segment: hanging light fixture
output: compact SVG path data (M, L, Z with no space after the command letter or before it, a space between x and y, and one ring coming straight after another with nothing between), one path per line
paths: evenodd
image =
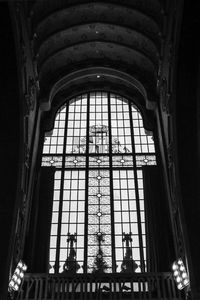
M20 259L19 263L18 263L13 275L10 280L9 282L8 289L9 292L18 291L21 283L24 276L24 273L27 269L27 267L25 263L21 260Z
M189 285L189 277L186 271L186 269L183 262L181 258L180 258L172 264L172 267L174 279L177 285L177 288L180 290L184 288Z

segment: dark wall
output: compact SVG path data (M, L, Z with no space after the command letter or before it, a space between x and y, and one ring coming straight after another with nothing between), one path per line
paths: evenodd
M1 85L0 94L0 145L1 160L0 162L1 170L0 206L0 283L0 299L5 299L3 291L7 292L7 285L10 257L11 233L13 225L13 219L15 200L16 199L18 172L19 150L19 136L20 130L19 123L20 125L19 116L19 98L17 72L15 50L14 40L12 30L8 6L6 2L0 2L0 39L1 43L0 50L0 87Z
M192 283L200 293L198 279L200 272L199 254L200 252L200 240L199 236L200 224L200 184L199 167L200 159L199 149L200 125L200 95L199 91L200 83L200 48L199 44L200 30L200 5L199 1L194 1L186 0L184 10L180 44L178 56L177 91L176 125L177 125L179 168L180 178L183 208L187 231L188 233L189 247L191 255L190 266L192 266Z

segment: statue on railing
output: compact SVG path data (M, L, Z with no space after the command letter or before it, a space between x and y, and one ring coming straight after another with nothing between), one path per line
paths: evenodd
M98 246L99 248L95 258L94 265L92 273L98 274L101 273L105 273L105 272L108 268L108 266L106 262L103 257L104 255L102 250L101 245L104 240L104 236L105 234L98 232L96 235L97 240L98 242Z
M67 242L68 244L69 254L63 266L63 273L69 272L72 273L76 273L80 268L80 266L76 260L76 252L74 248L74 244L77 240L76 239L76 233L72 234L68 233L68 237Z
M123 237L122 241L125 242L126 251L125 254L121 267L121 272L124 273L128 273L135 272L138 267L138 266L134 260L133 261L132 254L132 249L130 245L130 242L132 242L132 238L131 237L132 233L130 232L129 234L123 233Z

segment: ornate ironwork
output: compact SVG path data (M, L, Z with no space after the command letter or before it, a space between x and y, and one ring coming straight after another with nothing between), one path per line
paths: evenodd
M131 239L132 233L130 232L129 234L123 233L123 237L122 241L125 242L126 251L125 254L121 267L121 272L129 273L130 272L135 272L138 267L138 266L134 260L133 261L132 253L132 249L130 244L132 241L132 237Z
M68 273L59 275L53 274L26 274L21 288L18 295L15 295L15 299L25 300L38 299L46 300L51 299L93 299L97 300L102 299L114 299L141 299L158 300L162 299L169 300L178 300L185 299L185 295L180 292L177 288L171 273L136 273L132 274L128 273L103 274L105 273L97 274L87 274L87 276L77 273L75 279L73 274Z
M98 232L97 234L96 232L96 237L98 244L98 251L95 258L94 263L93 269L92 273L98 274L101 273L105 273L106 271L109 267L107 263L104 258L104 254L101 245L104 240L105 242L104 237L105 233Z
M63 272L70 272L75 273L80 269L80 265L77 263L76 258L76 252L74 248L74 243L77 242L76 237L76 233L72 234L68 233L68 237L67 242L69 245L69 254L66 260L64 265L63 266Z

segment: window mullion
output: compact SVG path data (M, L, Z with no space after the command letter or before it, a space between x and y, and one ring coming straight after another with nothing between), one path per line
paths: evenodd
M131 136L132 147L133 159L133 166L134 176L135 186L136 202L138 227L139 239L139 249L140 253L141 269L142 272L145 272L145 268L144 257L142 233L141 221L140 208L140 204L138 188L137 172L136 159L135 147L134 138L133 126L132 113L132 109L130 101L129 103L129 116L130 120Z
M115 272L116 272L116 265L115 248L115 236L114 217L114 205L113 186L113 177L112 170L113 172L112 163L112 141L111 122L111 116L110 97L110 93L108 93L108 119L109 137L109 148L110 172L110 193L111 219L111 232L112 250L112 271Z
M69 103L67 103L66 108L65 126L64 133L63 149L62 158L61 180L60 191L59 211L58 222L57 236L56 253L55 272L55 273L59 273L59 269L60 251L61 231L62 221L62 216L63 198L64 182L65 164L65 157L66 147L67 131L68 117Z
M87 112L86 131L86 161L85 180L85 221L84 246L84 265L83 270L84 268L84 273L87 273L87 265L88 247L88 190L89 172L89 134L90 116L90 93L88 93L87 96Z

